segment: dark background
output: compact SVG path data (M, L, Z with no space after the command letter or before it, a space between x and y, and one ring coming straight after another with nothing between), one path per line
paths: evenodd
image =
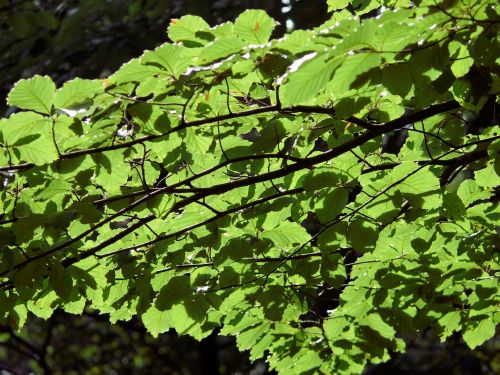
M0 115L7 112L5 97L16 80L38 74L47 74L59 85L73 77L96 78L107 76L128 60L139 55L146 49L152 49L167 40L166 29L171 19L187 14L199 15L212 25L236 18L239 13L250 8L264 9L279 22L274 37L280 37L286 30L287 20L293 21L293 28L308 28L317 26L327 19L326 0L281 1L273 0L117 0L18 1L0 0ZM82 317L57 312L46 322L31 316L22 332L14 332L9 327L0 325L0 374L249 374L256 375L269 373L265 361L249 362L247 353L239 353L232 338L213 335L199 343L188 337L179 337L173 332L161 335L158 339L153 339L137 319L111 325L106 317L87 311ZM423 332L413 337L407 337L409 352L405 355L394 355L390 362L367 369L366 374L495 374L491 364L500 362L500 340L492 340L473 351L469 350L457 334L442 345L432 332Z

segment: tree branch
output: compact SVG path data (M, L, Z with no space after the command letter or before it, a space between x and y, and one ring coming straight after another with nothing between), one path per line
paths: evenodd
M198 188L196 193L175 204L170 211L175 211L189 204L212 195L219 195L234 189L282 177L305 168L309 168L319 163L327 161L345 153L384 133L401 127L407 124L416 122L443 112L458 108L458 103L452 100L447 102L430 106L422 110L391 121L372 130L367 130L359 136L326 152L307 159L303 159L280 169L267 173L206 188ZM5 276L9 273L19 269L29 263L47 256L65 248L92 233L96 227L100 227L110 221L151 198L156 195L178 186L173 186L153 191L149 194L100 222L92 228L82 233L73 239L51 249L42 254L36 255L0 273L0 277ZM131 226L93 248L82 253L74 259L70 264L96 253L154 219L154 215L149 215ZM4 282L0 286L2 290L13 288L11 282ZM358 211L354 211L348 215L352 215ZM223 115L229 118L233 115ZM255 110L262 110L261 107Z
M272 105L216 116L209 118L191 121L192 122L181 121L181 124L168 131L161 134L154 134L141 137L128 142L113 145L73 151L61 154L57 160L69 159L85 155L126 148L130 147L137 144L162 138L178 131L192 127L222 121L264 113L276 111L287 112L322 113L331 113L331 110L323 107L311 107L310 112L305 112L308 107L299 106L282 109L277 105ZM423 110L389 122L382 126L370 126L369 129L379 132L383 130L379 135L405 125L452 109L459 108L459 104L454 100L440 104L431 106ZM0 171L12 172L13 171L30 169L36 165L33 163L24 163L20 164L0 167ZM347 120L360 126L367 123L361 120L351 117ZM393 124L399 124L399 126L393 126ZM412 119L410 121L403 119Z

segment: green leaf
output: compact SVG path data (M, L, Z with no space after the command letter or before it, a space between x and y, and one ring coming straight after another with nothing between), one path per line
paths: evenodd
M57 294L53 291L52 291L32 301L29 301L27 305L29 311L38 317L43 319L47 319L51 317L54 311L57 306L57 302L56 302L58 298Z
M453 311L446 314L442 317L438 321L443 330L441 337L441 342L444 342L446 338L452 335L456 331L460 330L462 326L461 322L462 320L462 315L460 311Z
M439 179L431 172L427 169L420 169L415 163L407 162L395 167L391 174L394 182L400 180L401 182L398 186L401 192L410 202L413 206L425 209L430 209L438 207L442 204L442 199L440 191ZM418 169L417 173L413 173Z
M155 304L160 309L165 310L170 308L191 294L190 283L189 276L185 275L177 276L171 278L166 285L163 286L159 294Z
M177 19L172 19L168 28L168 35L171 40L175 42L194 42L197 44L203 44L207 42L202 38L203 32L209 30L210 27L200 16L187 15Z
M129 106L127 109L128 113L133 117L134 121L140 125L144 132L149 133L156 133L160 132L163 133L171 129L170 120L166 112L157 106L145 103L140 103Z
M304 176L302 183L303 188L308 192L311 192L336 185L339 181L339 176L337 172L331 168L315 168Z
M54 102L54 106L59 109L69 109L85 107L90 105L94 96L99 93L103 92L104 88L103 82L99 80L86 80L78 78L67 82L55 93Z
M411 77L407 73L409 67L404 64L398 63L394 64L388 65L382 68L381 72L381 76L382 82L389 92L395 95L398 95L404 98L408 95L412 86L412 81Z
M174 305L171 311L172 316L177 317L174 321L174 328L178 333L183 335L187 334L198 340L202 339L210 334L211 330L204 330L202 324L204 323L206 316L206 310L209 306L205 299L195 300L196 299L184 300L182 304Z
M288 221L284 221L277 227L273 229L266 230L260 235L264 238L271 240L277 247L282 248L289 248L295 244L301 244L307 241L310 237L306 230L298 224Z
M175 199L172 195L164 194L159 194L161 195L156 195L152 198L147 201L147 206L156 217L160 218L164 218L168 214L175 203Z
M271 344L273 336L269 335L270 323L265 321L253 326L243 331L238 335L237 340L238 347L242 350L253 349L252 354L253 358L259 358L263 353L266 347L258 348L254 348L255 343L260 343L262 339L266 343Z
M156 338L161 333L167 332L172 326L172 319L171 315L169 311L164 311L158 310L155 306L151 306L142 316L142 321L145 327L152 336Z
M177 78L184 72L189 65L190 62L188 57L184 55L183 51L184 51L183 47L170 44L165 44L152 51L148 51L141 57L141 61L144 65L153 67L153 66L161 68L161 71L166 71L170 75Z
M464 180L460 185L457 191L457 194L460 198L465 207L469 206L472 203L476 201L489 198L490 192L482 190L474 180ZM490 178L490 176L487 177Z
M287 81L280 91L280 98L284 106L289 107L296 105L303 104L318 96L328 83L332 77L333 73L343 60L340 56L330 60L328 55L317 56L316 52L306 55L295 61L289 70Z
M348 193L347 189L343 188L338 188L334 189L329 189L326 191L323 190L320 194L317 205L316 214L322 223L328 223L339 215L343 210L347 203L348 197Z
M142 64L140 58L135 58L124 64L114 73L108 78L110 84L116 84L118 85L130 82L141 82L153 76L158 69L153 67Z
M368 315L363 319L362 324L368 326L383 337L387 339L394 339L396 332L393 327L386 323L379 314L374 313Z
M46 114L51 114L52 104L56 89L55 85L50 77L37 75L32 78L20 80L14 85L7 98L7 103L12 106L17 106L23 109L31 110Z
M376 224L370 221L361 218L357 218L350 223L348 230L347 236L353 248L360 253L364 253L373 249L378 238L379 228Z
M496 323L490 318L480 320L474 320L467 322L466 326L466 330L463 336L464 340L469 347L469 348L473 349L482 344L487 340L494 336L496 328Z
M201 52L198 60L199 64L206 64L213 61L226 57L241 50L245 44L242 40L236 37L231 35L232 36L225 36L218 38L214 41L209 43Z
M207 153L211 143L212 143L212 139L204 136L192 128L187 128L186 131L185 141L188 147L188 151L192 153L192 155L198 155Z
M360 79L362 74L374 68L376 68L380 65L381 59L380 55L369 53L358 53L353 55L348 55L342 63L336 70L328 90L338 97L342 97L342 94L352 89L358 88L361 84L355 82ZM335 64L332 62L327 62L330 64Z
M69 299L72 291L73 285L73 281L69 273L63 266L60 262L53 262L50 267L49 274L49 282L52 287L59 297L65 300Z
M12 115L0 128L0 131L4 141L12 149L11 158L17 156L18 161L31 162L37 165L43 165L51 162L57 159L58 155L52 137L52 125L48 119L34 112L23 112Z
M346 7L347 5L351 3L351 1L349 0L327 0L328 8L328 12L333 12L331 11L342 9Z
M322 254L321 263L321 274L325 281L331 286L337 288L341 286L344 282L347 276L345 268L343 264L343 260L340 254L334 254Z
M64 311L71 314L80 315L82 314L85 308L86 302L85 298L81 297L77 300L71 301L64 304L63 307Z
M466 46L457 41L451 41L448 47L450 54L454 60L451 65L451 70L457 79L467 74L470 68L474 64L474 60L470 57Z
M234 30L237 36L249 43L254 44L263 44L268 41L275 26L274 20L268 16L266 12L262 10L247 10L239 15L235 22Z
M478 185L485 188L493 188L500 185L500 178L498 165L500 164L500 158L496 158L495 160L487 163L486 167L480 170L474 172L475 178Z
M95 155L92 156L98 166L96 169L95 182L111 193L116 192L120 190L120 186L125 184L129 176L130 166L129 164L125 162L123 154L119 149L115 151L110 151Z

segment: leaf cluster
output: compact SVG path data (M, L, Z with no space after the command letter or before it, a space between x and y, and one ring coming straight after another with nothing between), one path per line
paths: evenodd
M0 121L0 172L5 177L1 193L0 250L0 318L18 329L23 325L29 312L46 319L58 308L77 315L89 307L117 322L138 315L154 337L171 329L201 340L218 327L224 335L235 335L240 350L249 350L252 360L266 356L272 368L284 373L360 373L367 364L387 361L391 352L406 350L403 338L430 327L443 341L457 330L472 349L493 336L498 322L498 227L499 143L496 96L498 92L498 5L491 0L437 4L432 1L372 1L367 5L330 1L331 19L316 29L295 31L278 40L269 40L276 23L262 10L247 10L234 21L212 27L195 15L172 20L167 32L172 41L131 60L104 80L73 79L58 88L47 75L18 81L7 97L8 104L20 111ZM383 144L389 135L406 134L393 154Z

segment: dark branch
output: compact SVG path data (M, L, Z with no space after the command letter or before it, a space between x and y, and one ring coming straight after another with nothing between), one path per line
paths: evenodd
M319 163L325 162L345 153L384 133L401 127L407 124L422 120L431 116L457 108L459 104L454 100L431 106L422 110L394 120L379 126L375 129L366 131L359 136L322 154L295 162L280 169L267 173L206 188L198 188L196 193L175 204L170 211L175 211L192 203L212 195L219 195L234 189L259 183L282 177L305 168L310 168ZM64 249L92 233L96 227L100 227L110 221L151 198L170 189L178 187L178 185L156 190L137 200L128 207L121 210L102 221L92 228L84 232L75 238L20 263L1 273L0 277L20 268L29 263ZM149 215L123 231L94 247L80 254L77 258L72 258L70 265L81 259L93 255L154 219L154 215ZM1 289L9 289L13 286L9 281L0 285ZM357 209L349 214L349 216L355 215ZM264 108L258 108L252 111L262 111ZM219 117L230 117L234 115L224 115Z

